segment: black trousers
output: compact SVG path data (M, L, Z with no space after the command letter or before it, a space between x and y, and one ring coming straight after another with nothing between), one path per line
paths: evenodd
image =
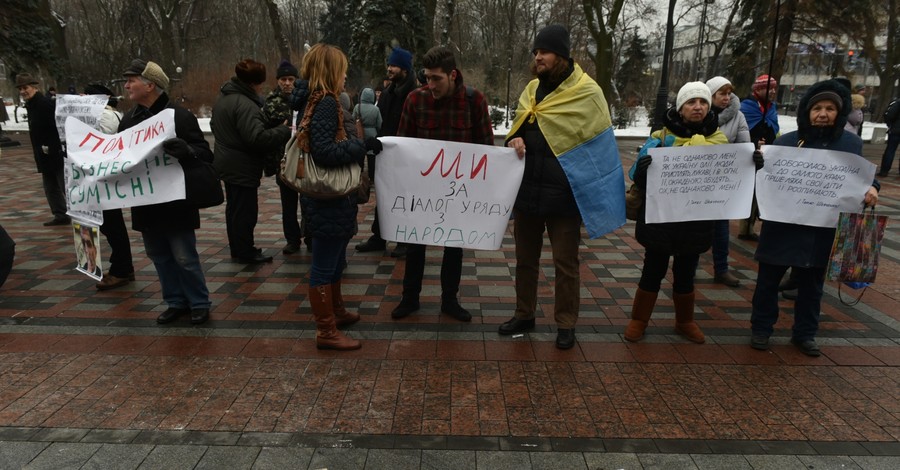
M253 258L257 253L254 242L254 230L258 220L258 188L235 185L225 182L226 200L226 226L231 258Z
M130 240L124 218L122 209L104 210L103 213L104 222L100 227L100 232L104 234L111 248L109 258L108 274L121 278L128 277L134 273L133 260L130 245Z
M279 188L280 197L282 212L282 223L284 236L287 242L296 244L299 246L303 237L298 217L299 199L299 194L295 191L284 184L280 179L276 177L276 181Z
M670 254L646 250L639 286L642 290L650 292L659 292L662 280L668 270ZM673 279L673 292L679 294L686 294L694 291L694 279L700 255L675 255L672 265Z
M0 288L4 284L10 273L12 268L15 255L15 243L2 226L0 224Z
M65 191L64 170L61 166L58 168L48 169L44 169L41 174L44 192L50 208L51 212L55 218L62 218L67 217L67 209Z
M421 291L425 265L426 245L408 244L408 248L403 283L403 298L418 299ZM443 257L440 274L442 291L442 301L455 300L458 292L461 277L463 249L454 247L445 247L443 251Z

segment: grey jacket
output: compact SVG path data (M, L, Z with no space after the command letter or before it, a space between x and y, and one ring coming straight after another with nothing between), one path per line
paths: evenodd
M376 137L382 125L382 117L380 112L375 103L375 92L370 88L366 88L362 90L360 97L360 103L355 106L353 110L353 115L354 119L361 119L364 127L365 137Z
M726 135L729 143L742 143L751 141L749 127L745 117L740 110L740 98L732 92L728 107L718 113L719 130Z

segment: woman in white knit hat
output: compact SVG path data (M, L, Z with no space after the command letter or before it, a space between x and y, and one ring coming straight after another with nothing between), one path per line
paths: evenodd
M733 92L733 86L729 80L719 75L705 82L711 94L711 108L718 117L719 130L727 137L729 143L739 143L750 142L749 128L746 119L740 110L740 99ZM720 220L715 222L712 250L714 265L714 282L731 287L738 287L740 283L739 279L730 272L728 264L729 244L729 220Z
M714 221L695 221L649 224L645 222L645 212L642 206L637 222L635 233L636 239L646 249L642 272L633 303L631 319L624 333L625 339L632 342L640 340L643 336L656 303L662 280L668 270L670 257L675 259L672 264L673 280L673 300L676 318L675 330L692 342L703 343L706 338L694 320L694 278L700 254L711 248ZM719 129L716 113L710 113L711 97L709 89L704 82L689 82L679 90L675 107L668 110L663 119L664 128L653 133L641 150L630 175L635 184L646 192L647 170L652 162L648 149L661 146L684 146L728 144L727 138Z

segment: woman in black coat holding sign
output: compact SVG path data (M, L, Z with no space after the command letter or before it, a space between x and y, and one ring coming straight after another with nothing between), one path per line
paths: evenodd
M820 356L820 350L815 341L823 292L825 270L835 235L835 229L769 221L764 220L755 257L759 263L758 279L752 302L752 332L751 347L766 351L769 346L769 337L778 318L778 284L789 266L797 278L799 291L794 307L794 319L791 340L805 355ZM852 107L849 89L833 80L813 84L799 102L797 122L799 129L777 138L772 145L847 152L862 156L862 141L857 135L843 130ZM875 180L864 196L865 206L874 206L878 198L879 183Z
M694 278L700 254L708 250L712 244L714 221L694 221L650 224L646 224L644 205L638 219L635 234L637 240L646 249L641 277L632 308L632 317L624 333L625 340L635 342L642 338L655 305L662 281L668 269L670 256L674 258L672 269L674 277L673 288L673 299L676 315L675 331L696 343L704 343L705 336L693 319L694 307ZM664 117L664 129L653 133L642 149L631 172L631 176L636 185L646 193L647 171L652 161L648 150L655 147L665 147L728 144L727 138L718 128L718 120L715 113L710 111L711 93L704 82L689 82L679 90L675 107L668 110Z

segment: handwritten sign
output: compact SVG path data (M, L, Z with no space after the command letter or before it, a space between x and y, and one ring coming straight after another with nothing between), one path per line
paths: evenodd
M412 138L390 137L382 139L384 149L378 156L375 178L375 184L381 235L386 240L428 245L461 247L486 250L496 250L500 248L524 172L524 161L518 158L513 149L483 145Z
M166 109L140 124L115 135L106 135L71 117L66 120L66 132L69 143L67 161L69 178L66 184L68 201L73 210L85 211L113 209L161 203L185 198L184 173L178 161L162 152L162 142L175 136L174 110Z
M810 226L834 228L841 212L858 212L862 210L864 197L874 178L876 167L861 156L839 151L800 148L770 145L761 148L767 162L756 178L757 198L761 219Z
M67 117L73 117L90 126L96 128L101 115L108 101L109 97L105 95L82 95L60 94L56 98L55 120L60 139L65 142L67 141L65 131L65 125Z
M648 169L647 180L646 223L660 223L699 220L716 220L741 219L749 217L752 203L755 173L752 157L754 146L748 143L707 146L662 147L648 150L653 162Z

